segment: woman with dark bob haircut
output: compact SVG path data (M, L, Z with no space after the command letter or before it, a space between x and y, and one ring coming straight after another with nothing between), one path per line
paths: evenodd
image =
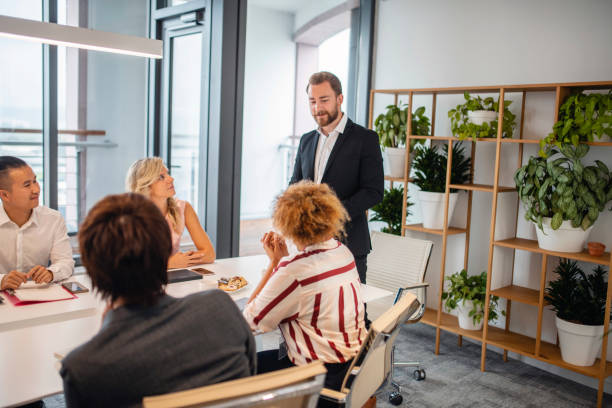
M143 397L188 389L252 375L255 370L255 344L249 327L243 319L237 306L228 295L217 289L197 293L178 299L165 294L167 279L167 263L172 250L170 231L161 212L153 202L141 195L134 193L108 196L96 204L90 211L79 231L79 241L82 259L93 286L108 303L101 329L92 339L67 355L62 361L61 375L63 379L67 407L89 406L141 406Z
M365 337L364 308L360 290L360 283L353 256L348 248L337 240L344 235L344 225L349 217L342 204L328 185L303 181L291 186L277 198L274 208L273 224L279 233L267 232L262 239L263 246L270 260L269 265L243 313L252 329L264 332L272 331L279 327L286 343L286 353L276 350L258 353L258 373L272 371L317 360L324 362L328 372L325 382L327 388L338 389L352 358L356 355ZM292 241L300 252L292 255L288 254L285 238Z

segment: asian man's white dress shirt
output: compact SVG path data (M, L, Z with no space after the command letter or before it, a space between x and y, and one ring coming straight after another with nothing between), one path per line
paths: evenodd
M15 270L26 273L36 265L42 265L52 272L54 281L65 279L72 275L74 268L74 261L72 255L72 250L68 236L65 221L58 211L42 206L34 208L29 220L19 228L8 216L2 206L0 206L0 283L6 273Z

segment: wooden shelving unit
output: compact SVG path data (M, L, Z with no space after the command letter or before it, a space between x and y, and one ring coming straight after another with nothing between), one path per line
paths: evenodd
M609 275L612 269L612 258L609 252L600 257L593 257L585 251L573 254L550 251L539 248L537 241L518 237L515 223L514 237L495 240L498 194L517 191L515 186L499 186L501 150L503 144L518 144L517 168L523 164L523 146L527 144L539 144L539 139L523 139L526 97L529 92L555 92L554 123L558 118L559 108L573 89L590 90L612 89L612 81L593 82L539 84L414 89L380 89L370 91L370 102L369 123L372 128L374 99L377 94L393 95L397 106L399 96L408 96L407 140L418 139L447 143L449 152L445 193L444 229L434 230L423 228L422 224L406 224L402 225L402 235L409 231L440 235L442 240L437 309L427 308L422 321L436 328L435 354L439 353L441 331L458 334L458 345L462 346L462 336L481 342L481 371L486 369L487 344L504 349L504 360L507 361L507 352L510 351L598 379L597 406L602 407L604 381L612 372L612 363L606 361L607 351L607 341L602 342L601 357L591 367L580 367L563 362L558 346L542 340L542 327L543 309L547 304L544 299L548 256L561 257L608 266ZM489 304L490 296L497 296L507 300L505 325L503 329L486 324L478 331L470 331L459 328L457 317L443 311L441 296L444 286L447 240L449 235L463 234L465 238L464 269L468 264L472 202L473 191L492 193L492 206L489 235L486 299L485 304ZM471 144L471 182L464 185L450 185L450 170L452 162L452 146L461 140L453 136L436 135L435 131L437 95L462 94L466 91L478 94L497 94L502 101L506 93L522 93L520 124L513 138L503 138L501 125L495 138L472 140L464 140ZM539 288L535 289L512 285L491 289L495 248L513 248L512 283L514 279L514 257L517 250L541 254L541 268L533 274L539 273ZM475 151L477 143L495 143L495 167L492 185L474 184ZM431 116L432 127L430 136L414 136L411 127L414 95L432 95ZM536 335L531 337L509 331L512 301L536 307L535 319ZM465 190L468 195L466 228L449 227L448 204L450 189ZM404 193L402 219L406 220L406 202L410 171L410 148L407 142L405 172L402 178L384 178L392 183L403 183ZM612 293L612 280L609 276L604 325L604 333L608 332ZM612 142L588 142L589 146L610 147ZM498 123L503 122L503 103L498 116ZM518 196L516 213L502 216L518 218ZM486 307L484 321L488 322L488 309Z

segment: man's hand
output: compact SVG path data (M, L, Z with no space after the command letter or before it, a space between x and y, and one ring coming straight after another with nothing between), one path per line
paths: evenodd
M3 277L2 281L0 284L0 289L4 290L7 289L16 289L23 283L27 282L27 274L23 273L13 270Z
M270 260L275 267L283 257L288 255L288 250L285 241L283 237L276 233L271 231L272 232L265 233L261 241L263 244L264 249Z
M36 283L50 283L53 279L53 274L50 270L40 265L35 266L28 272L26 276L31 279Z

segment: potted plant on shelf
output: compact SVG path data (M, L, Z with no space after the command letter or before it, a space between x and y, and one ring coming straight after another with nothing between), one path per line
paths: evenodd
M456 309L460 328L467 330L480 330L483 325L484 312L483 308L486 298L486 287L487 275L485 271L478 275L468 276L467 271L464 269L444 278L450 282L448 290L443 292L442 297L446 309L450 311ZM498 316L497 310L499 297L491 295L490 300L488 321L496 320ZM505 310L500 313L505 316Z
M386 223L388 227L383 227L380 231L401 236L402 218L402 210L403 188L391 188L385 190L382 201L371 208L375 212L370 219L370 221L381 221ZM406 216L410 215L409 208L414 204L407 200L406 205Z
M612 137L612 89L606 94L602 94L594 93L590 94L578 93L568 97L559 110L558 120L553 126L553 131L545 138L540 141L540 156L545 155L547 145L555 145L560 148L562 144L571 144L575 146L582 142L594 142L596 137L600 139L605 136Z
M545 298L551 305L556 314L556 324L558 332L562 359L568 363L579 366L589 366L593 365L602 343L603 327L607 289L607 282L605 278L606 271L600 266L595 267L592 274L586 275L577 265L576 261L561 259L559 264L554 271L559 277L555 280L550 282L545 291Z
M597 160L595 165L585 166L580 162L589 150L588 145L581 144L576 147L562 144L560 157L554 158L559 152L550 148L546 153L549 159L539 156L530 157L528 163L517 170L514 177L519 197L525 206L525 219L537 225L536 232L539 246L544 249L562 252L581 252L593 226L600 212L604 211L606 205L612 198L612 175L605 164Z
M483 99L479 96L473 97L466 91L464 97L466 101L464 104L460 104L454 109L449 110L448 115L451 121L451 128L453 135L462 140L470 138L474 140L478 138L489 138L497 136L497 126L499 106L499 98L497 103L492 96ZM507 138L511 138L516 125L515 120L515 115L507 108L511 105L512 101L504 100L504 115L502 127L502 137Z
M446 186L446 175L448 146L444 144L444 152L440 153L436 145L428 147L417 147L412 166L414 170L413 182L421 189L418 193L422 215L423 227L431 229L443 229L444 217L444 194ZM465 184L470 180L471 158L465 157L463 147L459 144L454 144L452 151L452 163L450 184ZM449 200L448 213L449 224L458 198L458 194L455 189L451 189Z
M399 178L404 176L406 155L405 148L407 125L408 105L404 105L398 106L389 104L386 108L386 112L379 115L374 122L375 130L379 136L379 140L383 150L383 162L386 175ZM425 107L420 107L413 112L412 119L412 131L413 135L429 135L430 125L430 120L425 114ZM421 144L425 141L412 139L410 143L411 152L417 142Z

